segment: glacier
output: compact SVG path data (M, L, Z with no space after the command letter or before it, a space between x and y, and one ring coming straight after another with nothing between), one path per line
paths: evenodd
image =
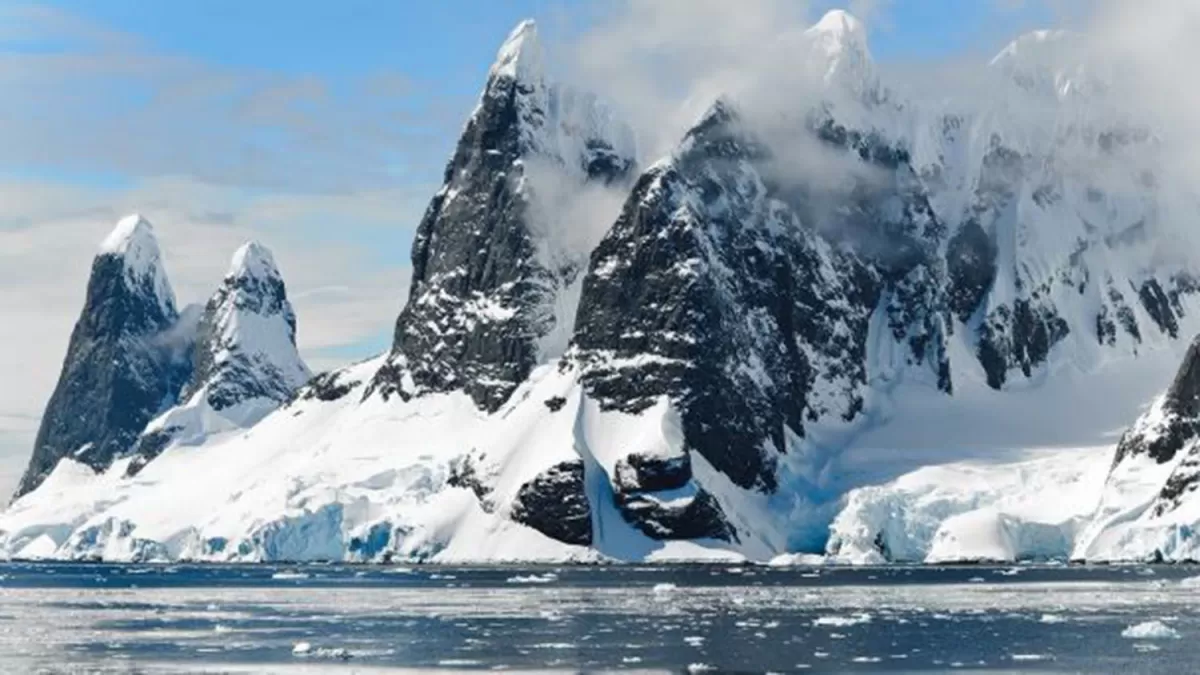
M295 348L296 320L270 252L254 242L237 251L222 285L201 311L178 312L151 228L139 216L120 221L95 264L116 261L155 321L99 340L107 347L177 335L187 358L150 353L154 398L94 460L73 429L39 461L32 481L0 517L0 553L17 558L240 561L584 561L746 560L777 564L980 561L1193 559L1195 448L1184 412L1163 390L1200 329L1200 279L1192 233L1176 226L1200 212L1191 190L1156 170L1163 141L1148 126L1113 111L1109 70L1079 60L1070 33L1040 32L1017 39L986 68L993 94L973 101L913 98L874 64L861 21L837 10L803 32L802 71L820 95L797 110L762 110L752 90L718 97L665 157L644 157L638 134L604 101L554 78L533 22L522 22L504 43L413 242L413 284L388 353L313 378ZM1186 440L1169 458L1121 448L1150 447L1167 426ZM85 308L81 326L104 304L100 296Z

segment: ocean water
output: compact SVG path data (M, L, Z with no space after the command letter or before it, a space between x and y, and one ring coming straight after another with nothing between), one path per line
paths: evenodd
M718 672L900 672L959 671L1181 673L1200 671L1200 582L1190 581L1200 570L1181 567L1013 567L773 568L718 566L445 567L38 564L0 564L0 672L113 672L117 673L234 672L367 672L443 670Z

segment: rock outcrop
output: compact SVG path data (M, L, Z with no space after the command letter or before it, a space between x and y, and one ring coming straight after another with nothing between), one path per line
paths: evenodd
M194 341L194 328L181 321L151 224L138 214L122 219L103 244L92 265L85 304L73 331L58 383L44 413L31 460L16 493L18 497L34 490L63 458L69 458L101 471L131 447L148 422L178 400L178 395L191 374L191 354Z

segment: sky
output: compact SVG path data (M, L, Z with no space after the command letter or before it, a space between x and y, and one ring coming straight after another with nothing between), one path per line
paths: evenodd
M500 44L519 19L535 17L547 44L570 47L613 13L645 0L392 0L170 0L50 0L29 3L0 0L0 240L0 369L7 385L0 392L0 492L9 493L28 458L42 409L54 386L97 245L120 216L137 210L155 223L179 303L203 302L219 282L234 250L247 239L256 238L274 251L297 311L301 354L319 371L387 349L393 321L407 295L409 242ZM1019 33L1069 20L1071 3L1042 0L888 0L795 3L811 21L832 7L846 7L868 22L873 54L882 64L920 64L954 57L986 60Z

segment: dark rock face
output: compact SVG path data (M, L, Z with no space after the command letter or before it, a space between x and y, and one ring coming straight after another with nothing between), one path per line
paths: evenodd
M828 150L861 164L872 179L854 184L832 209L807 184L784 181L769 148L745 131L733 107L720 103L688 136L672 161L658 164L639 179L616 224L595 251L584 284L569 361L579 367L581 383L602 408L638 414L666 396L680 413L686 450L695 452L740 487L770 492L777 488L776 466L791 437L805 437L807 425L826 418L852 420L862 411L867 383L866 352L871 316L881 310L894 339L909 346L908 363L931 370L944 392L952 389L946 352L945 265L938 253L946 230L934 216L903 151L888 148L880 139L824 122L805 129ZM642 531L655 538L738 538L716 499L694 485L686 457L653 462L634 454L617 465L613 488L623 515Z
M520 488L512 506L511 517L514 521L530 527L556 540L575 545L588 546L593 542L591 511L585 491L584 465L582 459L558 464L546 470Z
M169 333L179 318L172 297L160 297L161 289L156 289L152 270L130 270L125 256L119 253L102 253L93 262L84 308L75 326L58 383L46 409L36 438L33 456L15 495L19 497L35 489L63 457L70 457L98 471L108 468L115 458L129 451L148 422L174 402L191 372L190 360L192 335Z
M741 487L774 490L776 456L786 448L786 433L803 435L806 422L833 413L851 419L862 406L859 388L865 384L865 341L868 320L880 297L880 276L852 254L831 249L783 202L774 198L755 167L768 158L763 147L741 133L733 109L719 105L689 136L675 161L658 165L640 178L617 223L595 251L583 288L571 356L581 367L581 378L589 394L605 408L638 414L666 395L681 412L686 444Z
M492 488L488 479L481 467L481 458L475 451L460 458L451 464L447 480L447 485L471 490L483 510L488 513L492 513L497 506L492 498Z
M996 259L997 253L995 244L976 220L967 222L949 242L947 253L947 268L950 286L948 296L949 308L960 321L967 323L982 304L996 276Z
M1066 321L1057 315L1053 306L1032 300L1020 299L1014 301L1012 309L1007 305L1003 305L989 313L980 330L978 357L985 370L989 386L999 390L1008 378L1008 371L1016 367L1027 377L1031 376L1034 368L1045 362L1052 347L1068 335L1071 329Z
M1143 455L1150 457L1160 464L1171 461L1186 446L1200 437L1200 338L1189 347L1180 369L1161 402L1161 409L1152 409L1148 415L1156 415L1160 418L1152 425L1141 421L1123 435L1116 452L1114 466L1129 457Z
M576 128L573 119L596 117L596 101L558 86L549 86L538 76L494 69L475 114L469 121L445 173L445 183L430 204L418 228L412 251L412 282L409 300L397 321L391 361L380 372L370 390L406 398L424 393L464 389L484 411L498 410L539 360L537 340L555 327L553 301L557 291L575 281L582 263L557 267L540 258L530 196L537 188L529 173L530 163L550 165L564 182L614 184L625 181L634 167L634 158L619 151L605 129ZM561 151L563 145L574 146L578 152ZM523 50L537 50L536 44L521 46Z
M1144 283L1138 292L1138 296L1146 310L1161 330L1173 337L1178 337L1178 324L1169 299L1156 279L1151 279Z
M144 433L137 438L130 451L133 457L126 470L126 477L133 477L137 475L152 461L163 453L184 429L180 426L169 426L152 432Z
M613 488L617 506L625 518L648 536L657 539L695 539L708 538L729 541L737 540L736 530L730 526L720 505L712 495L695 486L690 462L687 455L665 458L632 454L618 461L614 473Z
M1141 343L1142 339L1141 331L1133 311L1129 306L1124 296L1111 282L1108 286L1107 295L1113 309L1109 310L1109 305L1103 306L1097 317L1097 337L1101 344L1112 346L1116 344L1118 332L1118 326L1130 335L1135 343Z
M1149 427L1141 422L1123 436L1117 451L1116 462L1137 454L1146 454L1161 464L1176 458L1181 451L1185 453L1161 489L1151 508L1151 514L1155 517L1163 516L1177 508L1193 493L1200 489L1200 338L1196 338L1190 346L1182 365L1161 403L1161 418L1157 426ZM1152 408L1150 415L1158 412Z
M617 505L625 519L651 538L665 540L715 539L725 541L738 541L736 529L728 523L726 516L716 499L708 492L700 490L691 495L689 499L665 501L652 494L618 495Z
M664 458L632 454L618 461L614 473L614 487L619 493L642 492L658 492L683 488L691 479L692 474L689 460L686 455Z
M315 375L298 393L299 398L303 400L317 400L325 402L332 402L342 399L362 383L358 381L349 379L345 370L337 370Z

